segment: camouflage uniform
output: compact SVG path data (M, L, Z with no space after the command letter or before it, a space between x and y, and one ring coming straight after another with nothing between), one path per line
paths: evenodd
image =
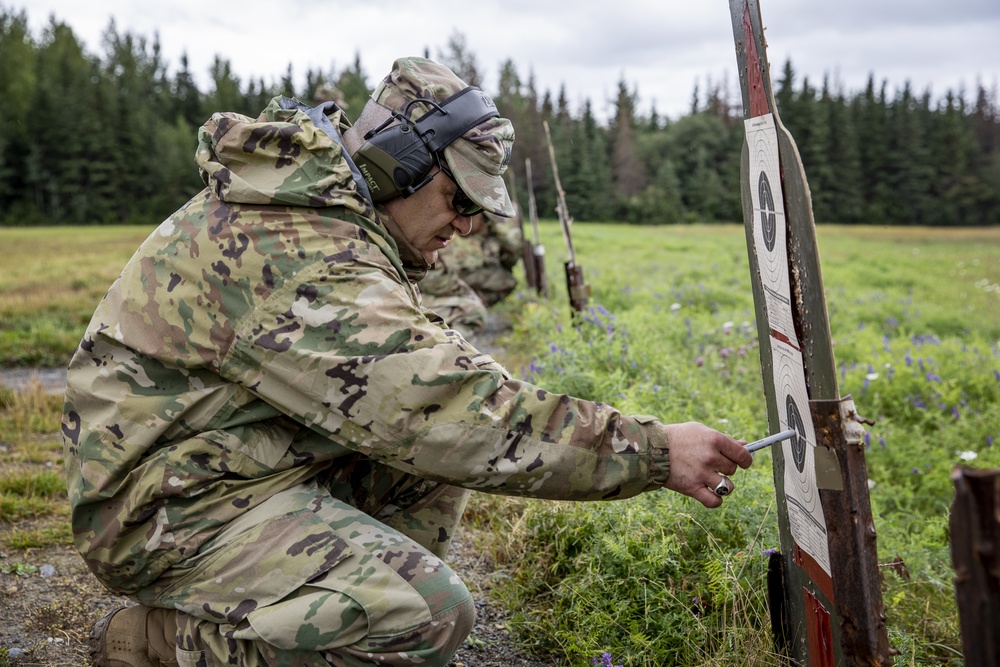
M482 226L482 231L466 236L456 236L445 250L440 251L438 261L419 283L424 305L441 316L446 323L468 337L482 330L488 316L487 308L500 301L516 289L517 281L511 270L520 258L521 236L517 227L496 216L484 214L491 224Z
M487 307L499 302L516 289L517 283L512 270L521 257L522 238L519 228L505 219L484 213L489 222L482 233L455 240L442 254L447 265L478 294Z
M466 338L471 338L484 328L488 315L487 307L476 291L453 270L440 260L428 271L419 284L424 306L441 317L447 326L458 331ZM450 248L463 237L457 237L451 240Z
M551 393L511 378L503 368L425 310L401 260L402 247L386 229L396 225L366 199L338 137L348 124L339 110L308 109L292 100L276 97L257 120L231 113L217 114L199 131L198 163L208 186L150 234L103 298L69 367L63 427L74 540L92 571L108 588L149 606L178 609L177 656L182 664L308 665L445 664L472 627L475 612L467 590L442 560L471 490L545 498L585 500L624 498L664 485L669 471L664 430L650 418L624 416L607 406Z

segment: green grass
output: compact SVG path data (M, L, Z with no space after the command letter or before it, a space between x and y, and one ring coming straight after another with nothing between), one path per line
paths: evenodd
M0 367L23 366L62 366L75 348L98 302L143 239L152 231L149 227L127 226L78 228L0 228L0 246L5 250L0 255Z
M952 467L964 463L994 469L1000 463L1000 356L1000 229L948 230L822 226L817 233L841 395L852 395L860 414L876 422L868 430L867 458L890 633L898 664L962 664L948 532ZM659 493L608 505L563 505L533 501L517 509L515 522L493 519L495 537L489 547L511 570L500 582L501 593L515 613L515 624L540 647L565 656L568 664L584 664L605 650L624 665L780 664L770 651L764 589L765 549L778 546L770 454L761 454L752 470L736 474L738 492L716 511L671 493ZM515 332L507 343L522 376L550 389L609 403L628 413L654 414L671 421L695 419L747 440L763 436L767 430L744 232L739 226L628 227L580 224L574 227L577 260L593 290L589 311L572 326L561 267L565 256L558 226L543 224L551 295L546 303L524 290L502 306L515 322Z
M1000 463L1000 317L1000 229L950 230L821 226L818 238L841 396L852 395L860 413L871 420L867 457L890 637L898 665L960 665L961 653L948 534L952 467L963 463L991 469ZM774 665L764 586L765 550L779 546L770 453L763 452L751 470L736 474L737 492L717 511L663 491L622 502L570 504L475 496L467 516L471 523L488 529L481 544L498 558L495 594L513 610L512 624L526 645L555 654L560 664L583 665L607 651L617 665ZM502 343L509 370L550 389L609 403L628 413L654 414L668 421L697 420L741 438L756 439L768 432L744 232L736 225L653 227L583 224L574 226L577 258L592 289L591 310L571 321L562 270L565 254L558 225L542 223L551 296L545 301L522 289L497 307L513 320L514 330ZM149 230L137 228L0 230L0 356L0 365L66 363L102 293ZM69 540L60 478L59 400L35 391L0 390L0 466L7 485L0 487L0 524L4 549L27 549Z

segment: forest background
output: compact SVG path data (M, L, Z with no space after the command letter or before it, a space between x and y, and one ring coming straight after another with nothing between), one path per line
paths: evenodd
M156 223L203 187L193 162L197 129L215 111L236 111L255 117L273 96L283 94L314 104L333 87L340 90L350 118L358 115L377 80L365 71L360 54L342 71L309 70L301 87L296 89L292 63L281 81L240 80L224 56L217 55L211 69L211 90L200 91L184 57L176 69L162 57L158 39L116 30L113 21L105 31L102 54L89 53L70 27L53 17L39 36L30 32L26 15L0 7L0 225ZM792 63L787 60L779 73L772 73L779 115L796 140L808 176L817 222L883 225L977 226L1000 224L1000 116L996 88L949 91L939 97L913 90L908 82L891 84L871 74L863 91L846 91L827 77L818 85L807 78L797 81ZM640 91L621 80L606 124L597 120L587 99L578 114L571 113L564 88L554 94L508 60L500 65L498 90L489 90L502 114L513 120L517 135L512 162L512 182L523 205L527 202L525 157L535 165L531 184L543 216L555 209L556 197L541 123L548 120L569 210L578 221L615 221L642 224L738 221L742 219L739 182L740 149L744 134L739 91L709 80L692 91L690 113L674 119L640 108ZM431 56L447 64L472 85L481 85L483 69L460 33Z

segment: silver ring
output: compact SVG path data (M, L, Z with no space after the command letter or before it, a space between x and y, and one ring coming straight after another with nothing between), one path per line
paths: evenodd
M718 496L723 497L728 495L731 491L728 478L723 477L719 484L715 487L714 491Z

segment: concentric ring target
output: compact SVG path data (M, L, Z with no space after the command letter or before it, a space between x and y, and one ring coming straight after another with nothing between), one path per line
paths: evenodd
M773 195L769 180L766 171L762 169L758 179L758 190L760 205L760 215L762 235L766 249L770 253L774 251L776 240L776 212Z
M789 394L786 399L787 428L796 430L797 436L791 440L791 446L794 465L800 474L804 473L806 461L806 453L808 444L805 435L805 428L799 410L793 397Z

